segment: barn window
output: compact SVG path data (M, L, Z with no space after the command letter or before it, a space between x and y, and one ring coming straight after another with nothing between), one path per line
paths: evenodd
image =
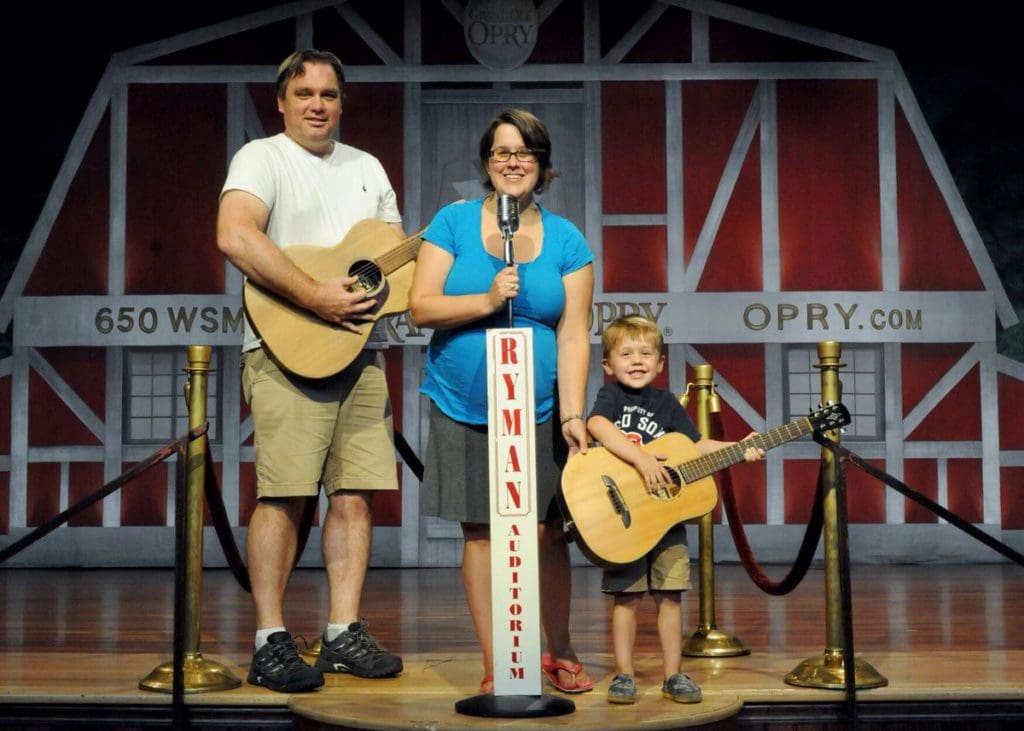
M179 348L147 348L143 349L126 349L125 378L125 441L129 443L167 443L188 431L188 410L183 387L187 380L187 351ZM208 435L212 442L218 439L218 420L220 409L220 389L216 349L211 358L207 389L208 393L207 406Z
M850 412L852 420L843 435L844 439L878 440L884 438L884 379L882 346L856 344L844 345L841 360L845 365L839 372L841 400ZM787 377L784 381L786 389L784 396L789 421L805 416L822 404L820 369L814 367L818 362L816 345L791 345L784 349L784 365Z

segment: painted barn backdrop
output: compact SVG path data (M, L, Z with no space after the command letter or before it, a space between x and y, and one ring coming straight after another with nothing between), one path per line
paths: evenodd
M648 2L407 0L403 3L303 0L127 50L110 59L0 305L0 328L13 324L14 353L0 364L0 545L6 545L103 485L185 430L184 369L187 344L215 346L209 405L213 453L230 520L241 538L253 506L252 425L238 385L242 277L218 254L213 235L218 194L230 155L247 140L280 131L272 83L278 61L298 46L334 49L347 65L342 138L379 156L395 184L409 232L425 225L439 206L479 190L472 150L486 121L506 104L528 107L549 123L560 175L543 202L578 223L597 255L591 396L602 380L597 343L603 326L619 312L643 311L660 320L669 341L669 364L661 385L683 392L694 364L713 364L727 437L737 438L803 416L817 401L816 342L835 339L843 346L842 395L856 418L843 442L881 467L1007 543L1024 544L1024 431L1016 412L1024 402L1024 365L996 354L995 327L1016 324L1015 314L896 58L885 49L719 3L694 0ZM170 565L173 561L173 465L165 462L12 559L12 565ZM863 561L996 560L995 554L892 491L850 470L853 557ZM760 560L791 560L810 512L819 449L802 440L771 451L766 463L733 469L743 518ZM461 549L456 525L419 518L417 479L396 455L403 490L377 502L372 563L379 566L454 565ZM428 334L400 315L389 322L388 371L398 427L417 455L424 453L426 412L418 390ZM205 542L208 564L224 563L210 531ZM727 531L719 531L718 558L735 557ZM303 560L318 561L315 535Z

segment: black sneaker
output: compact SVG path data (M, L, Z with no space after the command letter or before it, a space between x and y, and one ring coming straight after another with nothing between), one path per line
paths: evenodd
M359 677L376 678L396 675L404 669L401 658L384 650L368 632L364 622L354 622L331 642L323 637L320 652L315 667L325 672L350 673Z
M248 677L248 683L266 687L271 690L279 692L302 692L315 690L324 684L324 677L321 671L307 664L299 657L297 649L289 632L279 631L270 635L267 643L254 653Z

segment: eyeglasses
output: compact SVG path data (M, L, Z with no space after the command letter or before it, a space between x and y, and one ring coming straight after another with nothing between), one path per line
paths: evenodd
M523 148L513 151L506 148L496 148L491 150L491 159L497 162L503 163L508 161L513 155L521 162L531 163L537 161L537 153L529 148Z

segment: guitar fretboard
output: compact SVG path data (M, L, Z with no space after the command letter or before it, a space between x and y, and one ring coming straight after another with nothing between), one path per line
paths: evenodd
M768 450L798 438L813 431L813 427L809 418L802 418L785 425L774 428L750 438L691 460L676 467L687 483L691 483L715 472L743 461L746 448L753 447Z
M424 228L404 240L394 248L379 257L376 261L382 272L386 275L390 274L415 258L422 242L422 235L426 229Z

